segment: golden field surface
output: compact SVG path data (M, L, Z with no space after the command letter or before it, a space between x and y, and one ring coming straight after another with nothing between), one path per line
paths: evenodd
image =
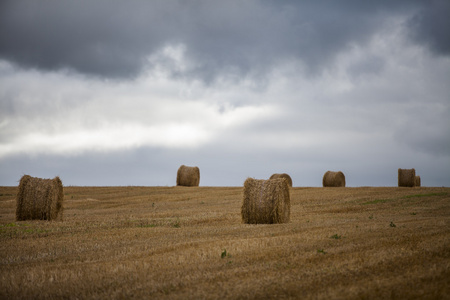
M291 188L291 219L289 223L272 225L248 225L241 222L242 187L72 187L64 187L64 221L15 221L15 212L17 187L0 187L0 299L9 299L274 299L450 299L450 188L407 188L385 187L331 188Z

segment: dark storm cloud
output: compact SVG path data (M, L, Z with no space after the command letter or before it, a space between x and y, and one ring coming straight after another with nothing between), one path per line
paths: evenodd
M444 0L435 0L430 1L430 5L425 6L410 20L409 25L412 29L411 34L416 41L426 43L431 49L435 53L443 55L450 55L450 35L449 31L450 25L450 1Z
M164 11L156 12L149 7L145 7L142 1L135 1L134 5L121 1L6 1L0 6L0 55L6 58L28 67L47 69L72 68L81 72L109 76L128 76L136 73L139 69L146 53L154 51L157 46L162 43L162 38L171 35L164 31L171 22L164 22ZM168 11L172 8L165 6Z
M275 64L292 60L300 61L312 72L318 71L351 43L364 42L381 26L386 18L398 14L414 15L418 21L414 23L417 38L431 43L434 48L445 51L446 47L442 41L444 30L434 23L434 14L440 15L439 22L443 22L443 13L437 9L441 4L424 7L422 2L404 1L324 1L307 3L298 1L143 1L139 0L127 1L112 0L84 1L48 1L31 0L27 1L3 1L0 5L0 57L27 67L49 70L65 68L92 75L123 78L137 76L147 62L148 57L167 46L181 44L186 47L185 54L187 59L193 62L193 66L182 74L173 74L199 77L205 80L214 78L224 72L238 76L263 74L271 69Z

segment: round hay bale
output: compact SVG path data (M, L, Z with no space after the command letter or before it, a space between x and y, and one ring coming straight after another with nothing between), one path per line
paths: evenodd
M62 221L63 209L63 200L64 196L62 183L59 177L55 177L54 179L43 179L24 175L20 180L18 193L16 201L16 221L37 219L40 220L55 220L59 216Z
M420 176L415 176L415 185L416 187L420 187L421 185L421 180Z
M176 185L179 186L199 186L200 176L200 172L198 167L191 167L183 165L181 165L178 170L177 172L177 176Z
M241 209L241 214L243 223L252 224L266 224L287 223L290 219L290 193L287 181L283 178L264 180L260 180L249 178L245 181L244 186L243 201Z
M289 186L291 187L293 186L291 177L288 174L284 173L277 173L273 174L270 178L271 179L275 179L282 178L286 179Z
M414 168L410 169L400 169L399 167L398 172L398 186L401 187L414 187L415 185L415 170Z
M340 171L336 172L332 171L328 171L324 174L323 179L323 187L345 187L345 175Z

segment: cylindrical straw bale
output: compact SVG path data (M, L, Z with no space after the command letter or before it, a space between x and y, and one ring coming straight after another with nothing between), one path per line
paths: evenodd
M328 171L324 174L323 179L323 187L345 187L345 175L340 171L335 172L333 171Z
M400 169L399 167L398 172L398 186L401 187L414 187L415 185L415 170L414 168L410 169Z
M415 176L415 187L420 187L421 185L421 180L420 176Z
M16 206L16 221L37 219L40 220L55 220L59 216L62 221L63 214L63 200L64 196L62 183L59 177L55 177L54 179L43 179L24 175L20 180Z
M179 186L199 186L200 178L200 172L198 167L191 167L183 165L181 165L178 170L177 175L176 185Z
M270 178L271 179L283 178L287 180L288 185L291 187L293 186L291 177L288 174L284 173L277 173L273 174Z
M241 209L241 214L243 223L252 224L266 224L287 223L290 219L290 193L288 184L286 180L282 178L265 180L260 180L249 178L244 182L244 190L243 201Z

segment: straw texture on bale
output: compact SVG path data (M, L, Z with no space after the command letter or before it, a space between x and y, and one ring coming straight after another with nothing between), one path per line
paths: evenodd
M287 223L290 219L290 193L288 184L286 180L282 178L265 180L260 180L249 178L245 181L244 186L243 201L241 209L241 214L243 223L252 224L266 224Z
M415 187L420 187L421 185L421 180L420 176L415 176Z
M336 172L332 171L328 171L324 174L323 179L323 187L345 187L345 175L340 171Z
M183 165L181 165L178 170L177 175L176 185L179 186L199 186L200 178L200 172L198 167L191 167Z
M270 178L271 179L275 179L282 178L286 179L289 186L291 187L293 186L291 177L288 174L284 173L277 173L273 174Z
M43 179L24 175L20 180L16 206L16 221L37 219L40 220L56 220L59 216L62 221L63 209L63 200L64 196L62 183L59 177L55 177L54 179Z
M398 186L401 187L414 187L415 185L415 177L416 177L414 168L410 169L400 169L399 167L398 172Z

